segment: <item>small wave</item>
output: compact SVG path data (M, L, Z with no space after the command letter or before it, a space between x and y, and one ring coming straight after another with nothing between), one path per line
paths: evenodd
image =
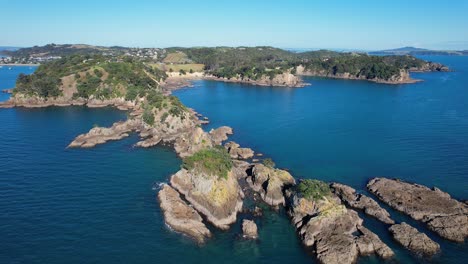
M155 182L152 187L152 190L159 190L167 183L163 182Z

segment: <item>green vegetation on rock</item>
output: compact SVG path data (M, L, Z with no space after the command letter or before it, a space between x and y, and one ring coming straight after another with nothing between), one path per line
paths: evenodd
M227 179L229 171L230 171L233 165L232 159L227 151L224 147L220 146L210 148L201 150L190 156L183 159L182 168L189 170L195 170L195 172L226 179Z
M328 196L332 193L328 184L322 181L310 179L305 179L307 180L303 180L297 185L297 189L298 193L302 195L305 199L320 200L323 196Z

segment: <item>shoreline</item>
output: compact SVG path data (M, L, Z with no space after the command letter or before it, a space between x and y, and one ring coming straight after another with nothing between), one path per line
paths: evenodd
M0 66L38 66L41 64L36 64L20 63L7 63L5 64L0 64Z

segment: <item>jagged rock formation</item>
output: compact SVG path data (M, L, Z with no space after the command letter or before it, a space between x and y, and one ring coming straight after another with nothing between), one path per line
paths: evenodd
M229 135L233 133L232 128L225 126L216 129L212 129L209 133L204 132L200 127L196 127L187 133L179 135L175 140L174 147L176 151L181 157L185 157L189 156L202 149L211 147L217 145L221 144L221 142L227 139Z
M257 164L252 167L251 171L251 175L248 176L247 181L254 191L258 192L264 201L268 204L272 206L285 205L285 199L283 191L286 186L295 185L295 180L290 173L284 170L277 169L268 167L262 164Z
M202 243L211 236L211 232L207 228L203 222L201 217L195 210L182 200L178 192L165 183L160 191L159 190L158 196L161 208L164 214L165 222L174 230L182 233L194 238L197 242Z
M252 149L248 148L241 148L240 145L232 141L230 142L229 142L224 145L230 155L233 159L248 159L253 157L254 156L254 152Z
M362 226L362 220L355 211L348 209L340 202L339 198L333 195L325 196L318 200L303 197L298 193L292 193L290 197L290 206L289 215L291 216L293 225L295 226L302 241L305 246L313 248L320 263L354 263L359 255L377 254L381 258L388 258L394 255L393 251L380 240L377 235Z
M430 239L427 235L418 231L418 230L403 222L404 223L392 225L389 230L392 234L394 239L406 248L418 254L429 256L433 255L439 252L440 248L439 244Z
M243 193L239 186L233 171L229 171L227 178L210 175L205 175L201 173L193 171L189 171L182 169L172 176L170 180L171 185L178 191L185 196L186 200L199 212L206 216L207 220L211 222L215 226L221 229L228 229L230 224L235 223L237 216L237 212L241 211L243 202Z
M108 128L96 127L91 129L88 133L77 136L69 145L68 147L77 147L88 148L95 147L96 145L105 143L112 140L119 140L123 138L128 137L130 132L137 130L142 124L140 120L134 119L128 119L130 120L114 123L112 127Z
M213 142L218 145L222 143L224 141L228 139L228 135L232 135L233 133L233 129L227 126L223 126L216 129L212 129L209 133L212 138Z
M394 220L390 218L390 214L384 209L374 200L362 194L356 193L356 190L347 185L336 183L332 183L331 187L334 192L344 203L353 208L362 210L368 215L372 216L376 218L380 221L387 224L395 224Z
M395 209L408 215L415 219L423 222L433 231L437 233L444 238L462 243L468 235L468 205L451 198L450 195L436 188L430 189L424 186L386 178L374 178L368 183L367 188L380 199Z
M258 237L257 225L256 225L254 221L250 220L244 219L242 223L242 227L243 235L245 238L252 239L257 239Z

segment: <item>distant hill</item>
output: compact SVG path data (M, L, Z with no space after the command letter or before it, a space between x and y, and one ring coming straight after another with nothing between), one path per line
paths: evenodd
M432 50L421 48L411 47L407 46L409 47L404 47L393 49L377 51L368 52L368 54L373 55L410 55L414 56L419 55L453 55L457 56L464 55L468 55L468 54L467 50L460 51L454 50Z

